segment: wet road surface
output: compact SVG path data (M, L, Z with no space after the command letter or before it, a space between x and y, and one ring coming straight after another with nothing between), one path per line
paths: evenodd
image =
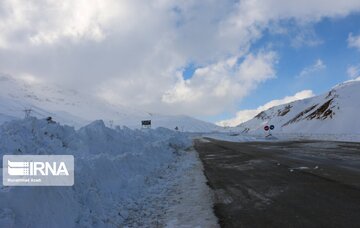
M195 148L198 152L203 163L208 183L215 193L215 202L214 209L222 227L346 227L360 227L360 144L356 143L313 141L276 142L250 142L242 143L226 142L209 139L202 139L195 142Z

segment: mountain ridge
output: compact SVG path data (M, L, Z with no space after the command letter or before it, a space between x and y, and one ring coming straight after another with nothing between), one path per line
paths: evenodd
M263 127L270 124L276 125L274 132L289 133L317 133L321 134L330 133L360 133L360 123L355 121L360 111L360 80L350 80L337 85L327 92L321 95L296 101L272 107L259 113L252 119L237 126L241 132L258 133L264 132Z
M163 127L173 129L177 126L180 131L199 132L207 132L219 129L216 125L184 115L166 115L148 112L127 107L117 106L109 104L94 97L89 97L74 90L64 89L59 86L50 85L43 83L31 82L2 74L0 77L0 100L1 104L0 111L0 123L7 121L24 117L24 109L32 109L31 114L38 118L44 118L51 116L56 121L79 128L97 119L103 119L107 126L116 126L114 125L125 126L134 129L141 127L141 120L152 120L152 128Z

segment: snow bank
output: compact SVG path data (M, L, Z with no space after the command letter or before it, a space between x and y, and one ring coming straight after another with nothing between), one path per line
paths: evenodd
M180 170L189 170L182 167L184 156L191 156L181 150L192 145L191 141L187 135L161 128L143 131L117 127L113 129L107 128L102 120L96 121L76 131L74 128L33 118L22 120L16 120L3 124L0 128L0 155L9 154L17 155L30 154L72 154L75 158L75 183L73 187L0 187L0 227L117 227L126 225L131 226L157 226L159 222L164 220L162 213L165 209L159 210L160 205L153 202L161 202L168 193L171 186L175 184L174 177L185 176Z
M276 136L277 137L281 140L313 140L332 141L352 142L360 142L360 135L358 134L320 134L300 133L288 133L284 134L280 133L277 133Z
M224 132L225 133L204 134L201 136L202 140L207 140L203 138L209 138L223 141L236 142L246 142L257 141L261 142L272 141L287 141L310 140L331 141L354 142L360 142L360 134L321 134L299 133L274 133L273 132L271 136L267 136L268 134L264 132L263 134L253 134L241 133L237 134L233 133L231 134Z
M166 201L169 205L169 209L164 220L167 228L181 227L182 228L196 227L211 228L215 228L219 227L217 220L213 212L213 193L207 184L207 180L203 172L203 167L196 151L192 150L187 153L187 156L182 156L181 159L182 166L175 174L173 180L173 188ZM174 181L175 180L181 180L179 181Z

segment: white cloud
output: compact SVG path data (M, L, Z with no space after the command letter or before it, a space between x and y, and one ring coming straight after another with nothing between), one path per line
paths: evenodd
M351 47L355 48L359 50L360 50L360 35L356 36L354 36L351 32L348 37L348 46Z
M347 68L347 72L348 76L352 79L356 79L354 78L360 77L360 65L352 66L354 65L350 66Z
M325 69L326 69L326 65L324 63L321 59L317 59L313 65L309 66L304 68L297 77L300 78L304 77L319 71Z
M294 26L309 26L325 17L336 17L345 16L360 9L360 0L339 1L331 0L298 0L294 1L282 0L259 0L225 1L219 2L211 0L186 1L166 0L145 1L141 0L43 0L1 0L0 8L0 71L19 76L24 72L30 75L35 75L41 81L60 84L99 96L112 103L135 106L152 112L183 113L202 115L221 113L241 100L260 83L275 77L276 53L270 50L254 53L249 52L251 45L262 36L263 31L283 20L291 19L296 21ZM200 67L191 80L183 80L179 71L191 62ZM300 44L308 42L316 35L306 34L298 38Z
M198 114L204 113L210 115L220 112L231 105L237 100L241 99L254 89L258 84L271 78L275 77L275 73L274 66L277 60L277 55L273 52L261 52L256 55L249 54L245 56L243 61L238 64L238 58L234 57L196 70L193 77L187 81L180 77L174 87L166 92L162 98L164 102L176 108L187 109L193 107L197 108L192 110Z
M87 40L102 41L105 37L105 31L111 25L111 21L115 19L121 22L126 16L128 10L130 10L125 3L113 0L93 0L89 1L83 0L45 1L47 0L33 1L5 0L1 3L0 8L4 13L0 17L1 18L0 27L2 32L0 40L4 41L0 47L10 47L14 45L27 43L39 45L40 44L51 44L61 42L62 39L69 39L74 41ZM12 39L14 34L17 34L16 40Z
M233 118L228 120L219 121L217 124L221 126L236 126L251 119L255 116L262 111L264 111L272 107L292 102L296 100L299 100L311 97L315 96L314 95L314 93L310 90L304 90L300 92L299 92L292 96L287 96L283 99L273 100L269 102L264 105L260 106L256 109L252 110L242 110L238 112L237 111L236 117Z

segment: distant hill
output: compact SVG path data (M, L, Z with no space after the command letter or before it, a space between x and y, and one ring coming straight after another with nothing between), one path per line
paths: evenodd
M261 112L252 119L237 126L238 130L242 132L257 133L264 132L263 127L270 124L275 125L274 132L291 133L304 133L327 134L356 134L360 133L360 123L359 119L360 109L360 81L353 80L338 85L325 94L307 99L295 101L290 103L273 107L265 111Z
M180 131L197 132L208 132L220 129L216 125L187 116L181 115L175 116L152 113L126 107L111 105L99 99L94 96L90 97L73 90L64 89L58 86L41 83L31 83L5 75L0 75L0 124L6 121L14 119L23 118L25 114L24 109L32 108L31 115L40 118L45 118L52 115L53 120L79 128L97 119L103 119L106 125L113 125L126 126L132 128L141 128L141 120L152 120L152 128L163 127L173 129L177 126Z

